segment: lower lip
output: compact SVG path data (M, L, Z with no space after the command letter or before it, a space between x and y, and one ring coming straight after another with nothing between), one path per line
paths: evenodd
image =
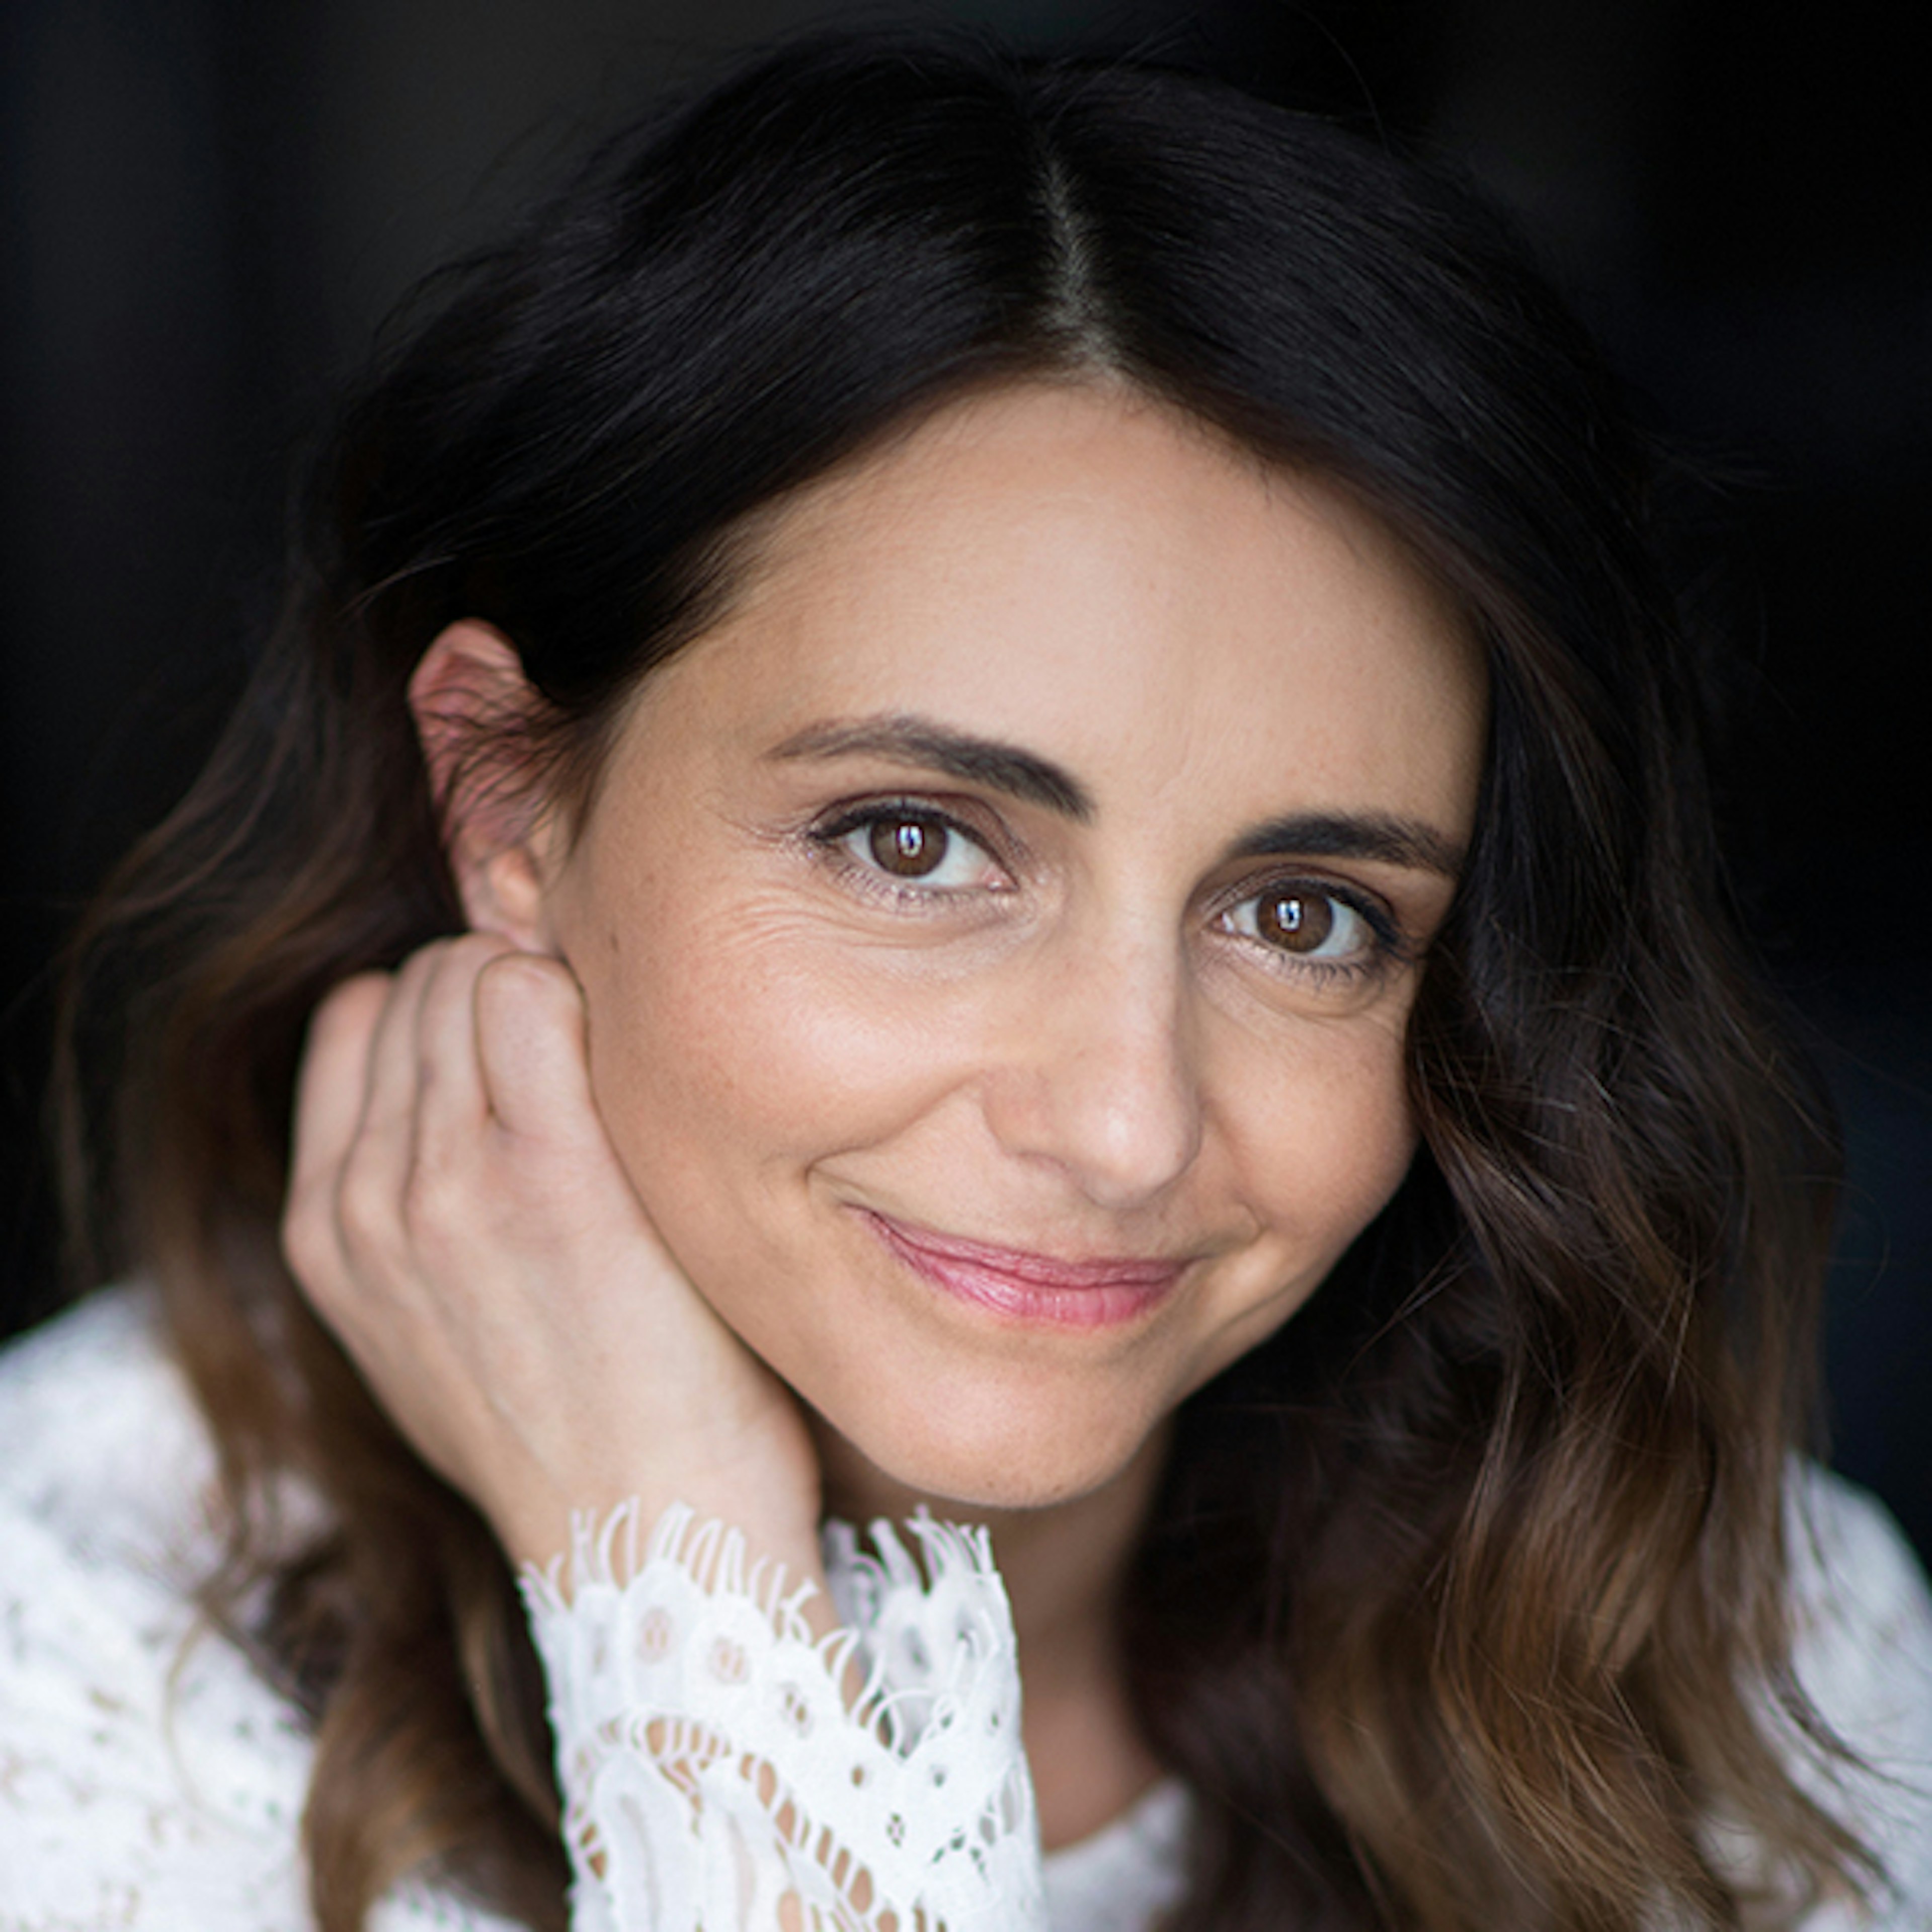
M1179 1264L1130 1263L1114 1271L1062 1268L1047 1259L959 1243L929 1244L878 1214L861 1210L864 1218L889 1250L914 1274L944 1294L1012 1320L1063 1328L1092 1330L1125 1325L1140 1318L1169 1295L1183 1272Z

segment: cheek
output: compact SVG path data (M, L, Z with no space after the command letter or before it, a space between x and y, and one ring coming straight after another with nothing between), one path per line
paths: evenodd
M1400 1022L1393 1029L1313 1027L1289 1040L1249 1043L1238 1076L1223 1084L1222 1133L1232 1161L1233 1185L1255 1237L1222 1278L1184 1376L1170 1393L1178 1401L1273 1334L1314 1295L1350 1244L1388 1202L1406 1174L1418 1139L1407 1100Z
M673 1221L690 1217L700 1202L776 1186L817 1160L882 1140L922 1112L956 1076L948 1048L965 1030L936 1024L934 992L828 940L808 922L752 906L734 908L728 916L682 922L640 914L603 932L595 963L576 962L591 1009L593 1082L608 1126L642 1197L676 1248Z
M1246 1192L1257 1216L1299 1258L1293 1277L1309 1292L1391 1197L1408 1170L1418 1138L1407 1094L1402 1016L1379 1014L1361 1024L1305 1028L1272 1056L1253 1055L1246 1062L1229 1111Z

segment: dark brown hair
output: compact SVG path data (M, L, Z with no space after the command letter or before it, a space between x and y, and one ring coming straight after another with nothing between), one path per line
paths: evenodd
M123 872L80 950L68 1059L76 1226L119 1216L116 1262L151 1274L220 1449L234 1534L215 1604L269 1603L244 1634L318 1727L308 1839L322 1932L352 1932L385 1884L424 1863L538 1926L562 1924L565 1876L538 1672L511 1576L484 1523L418 1461L307 1309L278 1251L292 1074L307 1016L333 982L460 926L404 690L429 639L464 616L499 625L548 708L521 752L580 799L621 699L725 605L748 519L920 410L976 384L1106 374L1354 494L1450 590L1489 652L1493 724L1474 850L1411 1022L1409 1082L1424 1146L1400 1194L1290 1327L1192 1399L1124 1612L1133 1690L1148 1738L1199 1800L1187 1928L1634 1932L1668 1909L1708 1928L1742 1924L1748 1898L1856 1887L1871 1876L1856 1843L1792 1783L1762 1712L1817 1733L1790 1671L1784 1519L1788 1460L1804 1429L1834 1154L1809 1084L1732 940L1708 826L1684 628L1658 562L1656 473L1594 354L1490 214L1459 190L1338 133L1196 80L1123 66L1031 63L947 45L837 39L766 58L658 128L620 139L520 236L468 266L346 410L313 486L282 621L210 770ZM1712 1863L1700 1827L1719 1813L1751 1828L1765 1864L1742 1880ZM290 1478L320 1489L337 1528L292 1542L274 1507Z

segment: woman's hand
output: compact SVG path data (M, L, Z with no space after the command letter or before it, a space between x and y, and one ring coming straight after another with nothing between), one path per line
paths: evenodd
M424 947L395 974L363 974L337 988L315 1014L301 1075L284 1247L292 1271L381 1402L427 1462L477 1503L512 1558L542 1563L568 1546L570 1514L638 1496L648 1523L673 1499L737 1524L754 1546L804 1576L816 1570L820 1474L795 1398L713 1313L658 1238L604 1132L590 1088L583 997L565 966L475 934Z

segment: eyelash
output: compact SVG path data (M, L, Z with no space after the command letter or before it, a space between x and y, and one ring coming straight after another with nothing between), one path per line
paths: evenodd
M1246 939L1227 924L1240 908L1269 897L1325 899L1360 919L1367 932L1368 942L1356 957L1324 960L1295 954L1258 940L1246 941L1275 973L1324 986L1372 980L1411 957L1395 920L1378 901L1328 880L1298 874L1280 874L1244 883L1244 889L1222 898L1213 916L1216 928L1237 939ZM968 898L976 888L927 886L914 878L898 879L842 849L854 833L888 824L916 824L964 841L982 854L989 864L1011 872L986 835L926 801L902 798L874 800L840 808L808 828L806 836L820 855L860 888L908 911L932 911L947 901Z
M1214 916L1217 929L1251 946L1261 956L1268 969L1298 980L1326 986L1370 982L1412 956L1388 908L1369 896L1324 879L1298 874L1278 874L1258 881L1250 881L1222 901ZM1365 929L1366 942L1354 956L1337 958L1324 958L1296 953L1232 931L1230 922L1240 908L1271 899L1324 900L1355 916Z
M814 846L854 884L906 910L933 910L947 901L963 898L973 889L928 886L915 878L897 878L842 849L855 832L888 824L914 824L963 841L984 855L989 863L1010 874L1011 869L994 849L994 842L952 814L920 800L886 798L844 807L810 827L806 836Z

